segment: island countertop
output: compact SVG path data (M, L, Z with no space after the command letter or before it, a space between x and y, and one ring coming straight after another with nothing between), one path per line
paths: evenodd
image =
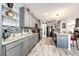
M66 33L54 32L56 35L72 35L68 33Z
M27 37L28 38L33 35L37 33L25 33L23 34L19 33L14 35L16 36L14 37L11 35L9 38L5 39L5 42L3 38L2 42L2 45L6 45L13 42L20 40Z

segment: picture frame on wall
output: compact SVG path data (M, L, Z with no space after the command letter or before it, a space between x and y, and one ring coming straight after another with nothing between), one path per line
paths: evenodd
M66 28L66 23L62 23L62 28Z

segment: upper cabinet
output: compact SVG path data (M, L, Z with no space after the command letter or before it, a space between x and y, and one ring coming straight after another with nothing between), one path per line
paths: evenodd
M34 16L30 15L30 20L29 18L30 23L30 27L34 27L34 24L33 17Z
M2 27L2 4L0 4L0 27Z
M39 24L38 20L29 12L28 13L27 8L23 7L21 7L20 10L20 15L21 13L20 18L20 26L23 27L31 27L35 28L35 24Z
M22 6L20 9L20 21L19 19L20 23L19 21L20 25L19 23L20 27L22 27L24 26L24 20L25 14L24 15L25 11L25 10Z
M25 7L21 7L20 10L20 15L21 13L20 18L20 27L30 27L30 20L31 18L29 12L28 13Z
M30 27L30 17L29 13L25 10L24 19L24 26L26 27Z

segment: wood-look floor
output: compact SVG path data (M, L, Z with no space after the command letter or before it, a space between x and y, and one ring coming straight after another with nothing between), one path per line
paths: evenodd
M27 56L79 56L79 51L76 49L72 49L70 52L68 49L62 48L57 48L54 44L53 39L50 37L45 37L47 38L43 38L40 40L41 41L37 43L37 44L30 52Z

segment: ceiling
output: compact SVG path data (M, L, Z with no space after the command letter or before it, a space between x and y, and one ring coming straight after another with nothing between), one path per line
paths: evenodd
M45 20L49 21L62 19L66 19L74 17L74 18L79 17L79 4L77 3L25 3L24 6L30 9L31 13L33 13L36 17L42 21L47 21Z

